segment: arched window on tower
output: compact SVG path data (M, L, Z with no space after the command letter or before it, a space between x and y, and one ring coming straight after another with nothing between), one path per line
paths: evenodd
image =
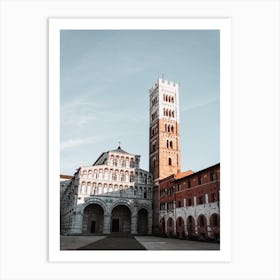
M171 117L171 110L169 110L169 117Z
M168 132L170 132L170 125L168 125Z
M166 141L167 148L169 148L169 140Z
M156 148L156 143L155 141L152 145L152 152L155 152Z
M165 131L167 131L167 124L165 124Z
M171 140L169 144L171 149L172 147L173 149L173 142Z
M168 161L168 165L170 165L171 167L172 163L172 160L169 156Z
M174 132L174 128L172 124L171 129L172 134Z
M172 111L172 116L174 119L174 111Z

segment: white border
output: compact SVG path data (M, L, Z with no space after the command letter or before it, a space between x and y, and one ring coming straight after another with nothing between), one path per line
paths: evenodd
M167 19L141 18L100 18L98 19L49 19L49 187L49 261L70 262L68 261L83 262L168 262L214 262L229 262L231 258L231 168L231 21L229 18L213 19L201 19L171 18ZM219 251L97 251L60 251L59 218L59 191L55 186L59 186L59 157L60 153L59 132L60 108L59 104L60 88L60 29L84 30L125 29L135 30L150 29L168 30L177 29L185 30L190 29L197 30L202 29L207 30L216 29L220 30L220 107L220 127L221 135L220 139L221 163L221 244Z

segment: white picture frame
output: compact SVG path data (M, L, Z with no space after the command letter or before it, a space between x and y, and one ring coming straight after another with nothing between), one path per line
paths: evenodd
M60 90L60 30L136 30L173 30L220 30L220 155L222 169L221 176L221 190L220 195L221 205L221 239L220 250L206 251L202 250L198 251L162 251L160 254L156 251L110 251L102 250L97 253L94 251L60 250L59 241L59 215L60 211L59 200L59 193L56 188L49 188L49 261L75 261L79 262L88 261L98 262L111 261L113 262L121 260L126 262L145 261L153 262L154 260L165 262L168 258L168 262L189 261L195 261L228 262L231 258L231 202L230 198L231 172L231 118L230 114L231 110L231 20L228 18L209 18L201 19L173 18L167 19L145 18L137 18L75 19L49 19L49 102L50 106L49 123L50 127L49 134L50 155L49 168L49 178L50 186L58 185L59 174L60 170L60 148L59 138L60 132L59 120L60 112L59 102ZM222 188L224 184L228 187L226 189Z

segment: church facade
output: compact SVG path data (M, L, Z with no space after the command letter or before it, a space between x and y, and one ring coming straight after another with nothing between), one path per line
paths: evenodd
M130 234L152 234L152 189L153 183L152 176L149 172L139 168L140 159L139 155L130 154L118 147L117 149L102 153L92 166L83 166L78 169L68 184L61 196L61 234L109 234L115 232Z

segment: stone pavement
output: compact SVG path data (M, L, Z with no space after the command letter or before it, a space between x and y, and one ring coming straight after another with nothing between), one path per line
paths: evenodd
M104 239L98 241L82 247L77 250L146 250L144 246L143 246L132 236L109 236Z
M61 234L60 239L60 250L73 250L77 249L81 247L97 241L106 238L106 236L62 236Z
M195 241L184 240L172 238L165 238L153 236L136 236L135 239L139 242L148 250L219 250L220 248L220 244L216 243L205 242Z
M194 241L176 239L172 238L165 238L153 236L142 236L120 235L111 235L107 236L61 236L61 250L220 250L220 244L214 243Z

